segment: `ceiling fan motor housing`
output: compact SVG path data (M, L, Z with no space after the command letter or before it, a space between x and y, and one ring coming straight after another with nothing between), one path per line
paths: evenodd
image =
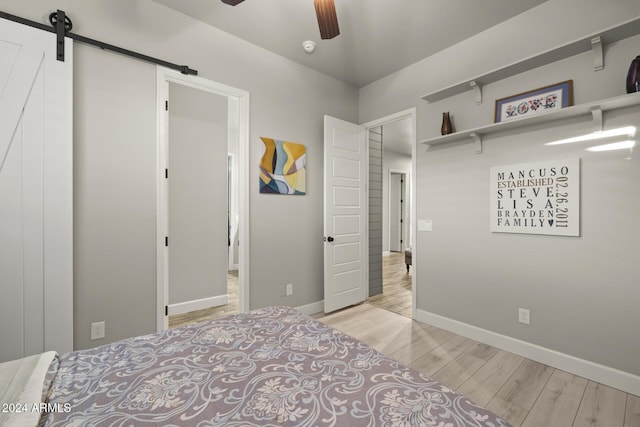
M340 34L334 0L314 0L314 4L316 11L317 18L322 39L332 39Z
M314 4L321 36L321 39L332 39L340 34L334 0L314 0ZM223 3L233 6L235 6L244 1L245 0L222 0Z

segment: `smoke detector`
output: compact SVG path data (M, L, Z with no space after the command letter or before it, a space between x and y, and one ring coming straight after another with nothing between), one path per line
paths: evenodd
M311 54L315 51L316 45L317 44L313 41L309 40L302 42L303 49L304 49L306 53Z

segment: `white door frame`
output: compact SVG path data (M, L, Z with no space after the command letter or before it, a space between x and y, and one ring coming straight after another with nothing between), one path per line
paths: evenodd
M416 107L405 110L362 124L368 131L372 128L389 124L396 121L409 118L411 121L411 130L410 141L412 148L412 166L410 174L411 186L410 190L411 196L410 217L410 230L416 230L416 163L417 155L416 118ZM416 286L418 271L415 261L412 265L412 318L415 319L416 315ZM413 241L408 243L412 250L412 259L416 260L416 246ZM414 238L415 233L409 233ZM368 193L367 195L367 206L368 204ZM367 150L368 148L368 139L367 141ZM383 149L384 147L384 139L383 141Z
M249 164L250 160L249 133L250 96L249 92L199 77L185 74L159 66L157 70L157 239L157 331L168 328L168 317L165 313L165 309L168 305L168 250L165 244L165 238L168 234L168 185L165 175L168 159L168 116L164 101L169 99L169 82L223 96L228 99L228 138L237 138L238 144L237 167L238 172L239 240L239 311L243 312L249 309L250 272L249 221Z
M239 262L236 258L235 253L237 246L235 236L238 234L236 228L237 226L236 221L236 217L238 217L237 223L239 224L239 219L238 215L237 202L238 197L237 192L229 191L228 195L229 201L228 212L229 210L230 240L230 244L228 252L228 270L238 270L239 266ZM228 164L231 169L231 173L228 174L229 178L228 188L230 189L238 183L237 162L237 156L232 153L228 153Z

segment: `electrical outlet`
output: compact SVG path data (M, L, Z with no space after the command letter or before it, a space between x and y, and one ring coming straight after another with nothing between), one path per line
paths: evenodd
M518 313L518 318L519 322L525 324L529 325L530 323L530 311L529 309L519 308Z
M106 322L102 321L100 322L96 322L91 324L91 340L95 340L104 338L105 336L105 323Z
M293 295L293 284L287 284L286 287L286 296L290 296Z

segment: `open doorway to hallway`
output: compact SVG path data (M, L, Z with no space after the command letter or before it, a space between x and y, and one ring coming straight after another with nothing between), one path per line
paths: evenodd
M158 66L158 209L157 328L161 330L247 310L249 298L249 217L248 213L249 105L249 93L244 91L198 77L188 76Z
M227 303L223 305L192 311L186 313L173 315L169 317L169 327L172 328L197 323L201 321L219 318L229 315L239 313L239 250L238 228L239 228L237 175L236 154L237 150L231 140L228 147L227 166L227 228L228 254L227 273L226 277L227 283Z
M406 112L379 121L369 128L369 176L369 238L370 268L369 272L370 292L368 302L373 305L411 318L413 309L413 273L411 240L412 242L412 192L411 188L415 139L414 128L414 115Z
M167 201L168 207L167 223L168 227L168 303L169 325L175 324L177 317L195 317L194 313L206 309L226 307L228 303L228 253L230 245L230 234L231 188L228 184L229 169L228 154L232 149L229 128L228 97L176 83L169 83L168 112L168 131L167 170L164 175L168 183Z
M173 315L169 317L169 328L179 327L197 323L202 321L220 318L231 314L235 314L239 313L238 269L235 270L229 270L227 276L227 292L228 300L227 304L215 307L192 311L182 314Z

